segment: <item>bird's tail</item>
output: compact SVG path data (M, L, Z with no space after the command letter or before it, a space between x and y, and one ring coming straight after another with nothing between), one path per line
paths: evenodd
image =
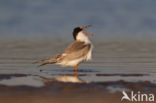
M43 59L44 60L36 61L36 62L33 62L33 64L40 64L38 67L46 65L46 64L53 64L53 63L56 63L56 60L54 58ZM41 64L40 64L41 63Z

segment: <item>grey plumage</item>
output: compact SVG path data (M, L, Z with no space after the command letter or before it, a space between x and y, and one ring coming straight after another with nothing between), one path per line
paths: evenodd
M74 42L70 45L65 50L63 53L59 54L54 57L45 59L40 61L34 62L36 63L40 63L42 64L38 66L42 66L48 64L54 64L52 63L58 64L62 66L66 66L75 67L75 71L79 70L77 68L78 64L82 63L80 62L91 60L92 56L92 54L93 46L91 42L87 36L89 35L93 35L90 33L83 33L83 30L85 30L90 26L86 26L84 27L81 26L79 27L74 28L73 32Z
M43 66L43 65L56 63L57 64L61 63L63 61L71 61L79 58L82 57L86 56L86 55L89 51L91 48L91 44L87 44L84 42L78 41L74 41L72 44L67 47L67 48L64 52L64 53L56 55L55 57L50 58L42 60L35 62L36 63L42 63L42 64L38 66Z

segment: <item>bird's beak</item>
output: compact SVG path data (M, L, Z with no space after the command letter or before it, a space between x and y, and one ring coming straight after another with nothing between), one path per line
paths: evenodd
M94 35L91 33L83 33L86 35Z
M79 27L83 30L86 30L87 28L91 26L92 25L88 25L84 27Z
M79 27L83 30L86 30L87 28L91 26L92 25L88 25L84 27ZM94 35L91 33L83 33L86 35Z

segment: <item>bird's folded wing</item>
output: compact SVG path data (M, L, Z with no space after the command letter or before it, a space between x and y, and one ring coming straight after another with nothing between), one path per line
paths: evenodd
M67 47L65 51L65 53L69 54L69 53L78 51L88 46L89 45L84 43L84 42L79 41L75 41Z
M65 55L63 59L72 60L80 58L84 56L88 53L91 48L91 44L85 44L84 42L76 41L74 42L70 45L68 46L64 53Z

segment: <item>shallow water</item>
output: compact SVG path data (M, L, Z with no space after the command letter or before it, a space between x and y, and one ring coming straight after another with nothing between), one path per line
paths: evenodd
M106 42L102 41L94 42L94 47L93 60L91 61L80 64L78 73L74 73L73 68L67 67L64 68L56 65L49 65L38 68L36 64L32 64L34 61L42 59L53 56L58 53L61 53L64 49L71 41L66 41L56 42L59 41L55 38L51 40L47 39L39 39L34 41L32 38L28 39L21 39L10 40L0 40L0 51L1 49L0 58L0 98L2 98L4 91L8 96L8 98L12 98L8 94L18 94L18 92L22 92L24 95L31 92L27 91L28 88L33 90L34 95L39 96L37 93L43 93L52 94L60 94L65 88L69 88L64 93L66 96L66 93L75 94L75 90L77 95L77 96L86 90L88 93L92 93L97 92L95 93L103 97L98 100L103 101L103 99L108 97L103 95L107 94L110 95L115 95L116 100L120 100L122 90L130 91L135 90L135 91L140 90L141 92L145 92L152 93L156 94L156 54L155 41L121 41L115 41L111 40ZM96 89L94 92L92 88ZM58 99L55 98L58 103ZM49 101L43 101L46 103ZM70 88L68 87L70 84ZM102 94L98 94L102 92ZM42 72L39 71L42 70Z

